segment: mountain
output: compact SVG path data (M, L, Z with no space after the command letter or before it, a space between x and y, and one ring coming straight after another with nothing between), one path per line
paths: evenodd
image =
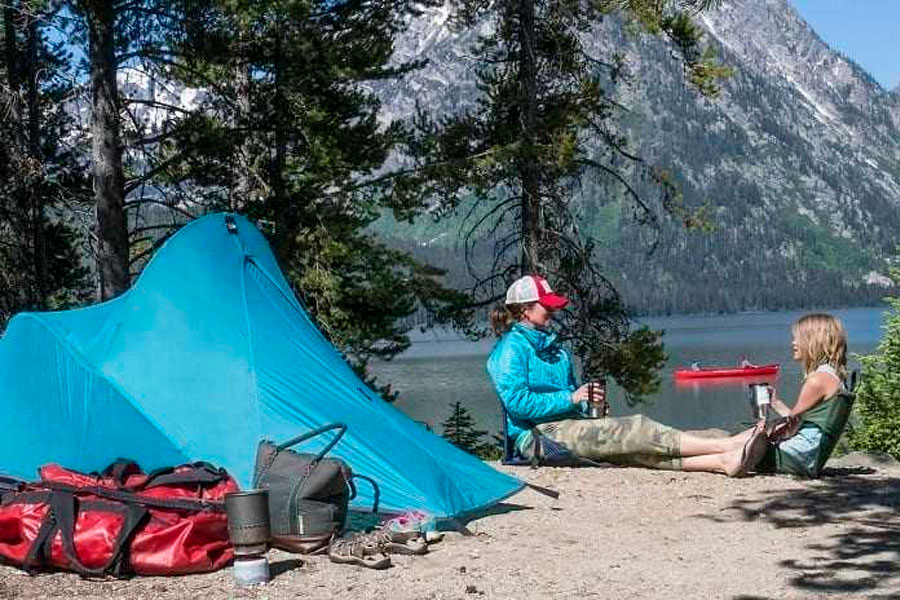
M586 36L591 54L608 57L615 49L625 55L633 82L616 90L617 99L630 109L619 123L641 157L673 173L689 207L707 206L713 232L688 231L664 214L660 220L657 251L647 256L647 237L657 235L635 223L620 191L603 180L587 181L579 199L583 231L599 241L598 258L631 307L640 312L668 312L766 309L874 303L885 294L885 271L900 237L900 94L884 90L863 69L824 43L785 0L731 0L699 18L708 41L735 73L723 83L721 97L712 101L699 96L685 81L680 65L662 39L632 33L615 19L607 19ZM413 22L396 47L397 59L428 58L428 65L399 80L376 88L384 103L385 119L409 117L417 102L437 114L466 110L476 101L475 62L470 49L480 30L454 31L448 26L449 12L446 8L425 13ZM462 216L436 223L407 226L383 218L374 228L384 239L450 269L452 278L459 284L466 279L456 244ZM636 181L643 194L652 199L653 189Z

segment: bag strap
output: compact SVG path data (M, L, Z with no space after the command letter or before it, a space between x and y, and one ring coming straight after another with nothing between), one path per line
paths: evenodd
M162 485L207 484L215 484L227 479L228 475L224 469L218 468L210 463L201 461L178 467L167 467L151 472L146 480L139 489L148 489Z
M308 440L331 430L338 430L338 432L331 440L316 456L314 462L320 461L340 440L346 432L347 426L342 423L332 423L320 427L298 436L276 446L276 451L282 451L302 442Z
M53 491L49 493L49 507L26 557L23 561L22 568L30 574L37 568L50 562L52 544L58 531L61 536L63 553L73 569L83 576L96 576L111 573L119 577L125 572L127 557L127 546L138 528L148 513L146 508L134 505L123 505L124 519L119 532L113 544L111 556L105 564L97 568L88 568L81 562L76 550L74 540L75 525L77 521L78 507L76 496L70 493Z
M51 510L61 535L63 552L72 567L82 576L92 576L103 575L113 571L120 575L124 569L122 562L125 547L135 533L137 528L148 514L147 507L126 503L123 523L113 544L111 556L102 566L94 568L88 568L81 561L77 554L74 538L78 509L76 496L70 493L58 492L51 495Z
M331 423L323 426L300 435L274 447L274 452L268 457L267 464L258 467L258 471L254 475L254 486L258 486L258 481L265 475L274 463L279 453L295 445L331 430L338 430L338 432L334 437L311 461L304 476L304 480L309 476L315 467L338 442L346 432L347 426L342 423Z
M143 471L135 461L123 458L118 458L108 466L99 474L101 477L113 479L119 487L124 487L127 480L131 475L142 475Z
M28 574L32 574L35 569L43 564L49 559L52 540L58 528L51 509L49 507L43 518L34 540L27 554L23 560L22 567Z
M375 480L369 476L353 473L347 481L351 491L350 500L354 499L357 495L357 489L352 479L359 479L369 483L373 490L373 501L372 512L377 514L380 500L380 488Z
M224 502L199 499L170 499L150 498L126 491L120 490L115 490L98 486L78 487L56 482L43 482L42 485L56 492L64 492L72 494L88 494L118 501L128 505L137 505L149 508L154 508L170 510L181 510L191 512L211 512L220 513L225 512Z
M120 489L130 491L137 491L163 485L204 484L215 484L227 478L227 472L205 461L200 461L184 465L165 467L151 471L140 485L126 486L127 479L133 475L143 475L143 471L135 461L119 458L99 473L100 477L112 479Z

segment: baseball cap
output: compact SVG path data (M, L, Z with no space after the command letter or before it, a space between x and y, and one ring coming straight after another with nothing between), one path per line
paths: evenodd
M529 275L520 278L511 284L507 291L505 304L512 304L527 303L536 301L546 308L552 310L558 310L564 308L569 302L567 297L554 293L545 279L537 275Z

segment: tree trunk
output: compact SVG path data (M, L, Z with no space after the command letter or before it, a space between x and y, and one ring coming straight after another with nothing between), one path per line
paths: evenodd
M27 32L26 100L28 113L28 154L38 164L42 162L41 141L40 136L41 128L40 109L38 93L38 67L39 59L38 50L40 35L37 24L37 17L28 14L25 28ZM33 263L34 291L35 301L41 308L45 308L48 294L46 276L46 255L43 232L44 213L43 186L42 177L39 185L29 189L31 237L30 241Z
M250 128L251 112L250 89L250 69L247 54L247 35L242 25L238 26L242 28L238 35L238 39L234 54L234 68L233 72L236 108L233 126L235 132L243 141L235 148L234 167L234 181L228 208L233 211L241 211L247 206L251 199L252 183L249 158L251 154L250 143Z
M22 108L22 80L34 71L26 62L28 55L23 56L19 48L20 30L25 21L20 3L10 2L4 6L4 49L10 95L5 126L8 144L9 172L12 183L5 212L9 215L9 225L15 247L11 249L10 256L17 269L8 276L16 295L14 310L37 308L34 287L30 231L30 192L35 173L35 165L29 153L29 144Z
M115 55L115 13L111 3L105 0L83 0L82 4L89 29L89 52L92 98L92 140L93 186L96 203L97 221L99 292L101 300L112 298L126 290L129 284L128 255L128 234L124 203L124 177L122 163L123 148L121 143Z
M271 182L273 198L273 204L275 208L275 242L278 258L286 263L291 252L292 240L296 224L294 216L287 201L284 174L286 154L286 137L284 124L278 121L287 115L284 91L284 70L281 34L279 31L275 45L274 68L274 113L272 117L274 122L274 155L271 167Z
M521 136L523 151L519 158L518 167L522 195L521 202L521 228L522 246L521 267L522 273L533 273L540 269L541 247L541 210L540 177L536 162L534 136L537 108L536 58L535 51L535 15L534 0L519 0L519 22L518 39L520 48L518 57L521 100L522 111L520 116Z
M17 42L17 34L14 20L16 12L15 4L15 0L10 0L4 4L4 45L5 61L7 69L7 80L10 90L13 94L17 93L20 85L19 74L19 64Z

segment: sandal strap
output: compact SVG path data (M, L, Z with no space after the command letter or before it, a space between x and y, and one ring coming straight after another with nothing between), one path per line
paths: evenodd
M380 545L363 536L353 536L345 538L338 538L332 543L332 547L336 550L338 554L351 556L363 557L381 553Z
M381 552L379 547L355 537L349 538L336 538L328 548L328 556L333 562L348 563L374 569L383 569L389 567L391 563L390 558L386 553Z

